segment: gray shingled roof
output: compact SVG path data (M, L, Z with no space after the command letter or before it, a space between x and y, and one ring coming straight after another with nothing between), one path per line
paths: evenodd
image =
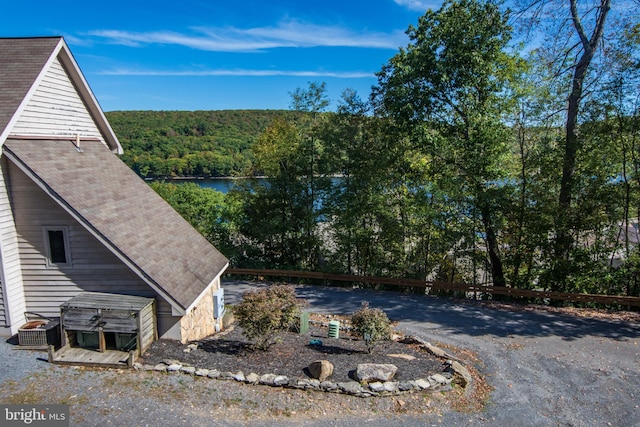
M83 141L80 153L72 142L57 140L6 140L3 152L31 175L34 180L46 188L52 197L75 214L84 226L105 240L111 249L134 265L159 289L170 296L183 309L188 308L227 264L228 260L203 237L103 144L97 141Z
M5 129L49 58L61 39L60 37L48 37L46 38L0 39L0 133Z

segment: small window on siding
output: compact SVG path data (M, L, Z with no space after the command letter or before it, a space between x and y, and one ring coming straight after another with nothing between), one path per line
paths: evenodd
M69 248L67 236L67 230L64 228L55 228L49 227L45 229L45 235L48 263L50 265L69 265L70 261Z

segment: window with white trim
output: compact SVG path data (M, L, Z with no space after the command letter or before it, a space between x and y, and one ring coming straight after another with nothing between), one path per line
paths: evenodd
M47 264L50 266L56 266L71 265L71 260L69 251L68 234L67 227L45 227L44 233L47 255Z

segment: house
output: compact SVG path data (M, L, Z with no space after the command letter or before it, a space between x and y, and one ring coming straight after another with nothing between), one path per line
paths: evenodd
M214 319L214 300L220 293L220 279L229 261L118 158L123 150L63 38L0 38L0 279L0 333L13 336L25 322L27 311L58 318L62 304L84 291L153 298L157 321L156 330L159 337L186 341L199 339L215 332L221 319Z

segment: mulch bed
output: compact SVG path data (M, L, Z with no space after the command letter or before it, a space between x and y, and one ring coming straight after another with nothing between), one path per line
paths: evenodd
M407 344L391 340L382 341L377 344L372 354L368 354L363 341L352 338L346 332L340 331L340 339L328 338L328 328L312 324L309 329L309 333L303 335L293 332L284 333L281 340L266 351L254 350L250 341L243 336L241 328L236 326L224 332L197 342L197 349L189 350L188 346L172 340L161 340L154 343L143 356L142 362L149 364L156 364L168 359L173 359L197 368L216 369L234 373L241 371L246 375L252 372L260 375L270 373L286 376L290 378L309 378L307 368L310 363L316 360L326 359L334 365L334 373L328 380L336 382L355 380L355 368L361 363L389 363L397 366L396 380L410 380L428 377L444 370L444 361L433 356L415 344ZM311 340L322 340L322 345L310 345ZM404 355L404 357L395 357L391 355Z

